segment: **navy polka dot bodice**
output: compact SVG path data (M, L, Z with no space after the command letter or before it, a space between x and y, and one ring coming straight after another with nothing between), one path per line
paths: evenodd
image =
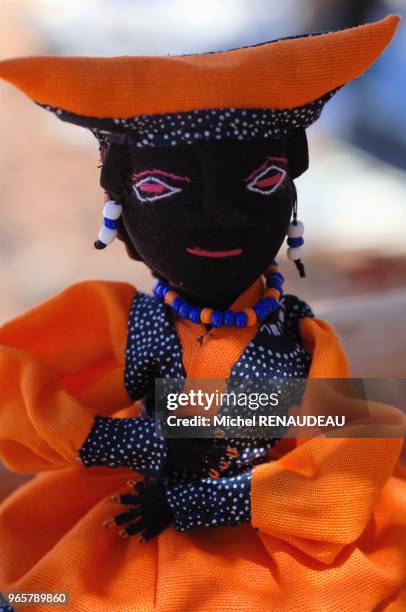
M79 454L84 466L105 465L112 467L127 466L143 474L147 480L145 491L152 491L148 478L160 479L164 506L173 518L177 531L183 531L198 527L235 526L251 520L250 489L252 470L258 465L270 460L269 450L277 443L279 435L266 438L227 436L228 449L233 449L233 460L229 461L225 454L220 457L221 478L207 477L204 468L191 468L190 453L198 452L199 440L189 449L186 461L171 461L171 451L166 440L155 435L155 426L148 408L153 406L154 378L176 379L173 384L182 385L186 375L183 365L181 343L177 335L171 309L154 297L138 292L134 297L129 317L125 372L125 385L131 399L144 401L144 416L126 419L98 417ZM280 309L261 324L255 337L242 351L230 370L229 385L250 385L252 381L266 381L307 377L311 359L301 344L298 324L301 319L314 316L308 306L297 298L289 295L281 299ZM122 518L141 516L148 522L156 508L149 507L147 502L130 495L124 498L123 504L136 504L133 509L115 518L121 523ZM159 533L164 527L155 523L148 536ZM128 525L127 533L138 533L140 524ZM294 382L286 380L287 387Z
M185 374L182 361L182 352L180 342L176 334L175 328L171 320L168 307L152 296L141 293L137 293L134 297L129 317L126 353L125 386L131 398L135 400L142 398L150 392L154 385L154 378L184 378Z
M141 399L152 392L155 378L186 378L182 360L182 347L176 332L170 308L152 296L138 292L134 297L129 317L128 334L126 352L125 385L128 393L133 400ZM295 296L285 295L281 300L281 305L276 319L267 320L262 323L255 338L249 343L231 369L230 377L238 378L267 380L286 377L305 378L309 371L310 358L302 346L298 329L298 322L305 317L314 317L311 309Z

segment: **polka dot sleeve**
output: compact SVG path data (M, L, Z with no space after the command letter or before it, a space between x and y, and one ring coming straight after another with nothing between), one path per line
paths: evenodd
M175 485L167 488L167 498L169 505L174 513L176 530L183 531L198 527L236 526L249 521L251 517L250 491L251 485L251 472L246 472L240 475L215 479L204 478L196 482L185 485Z
M128 467L137 471L146 476L157 476L162 473L166 461L167 447L164 439L156 436L154 423L151 419L142 417L118 418L102 417L98 416L86 440L79 452L80 459L86 467L98 466L117 467Z

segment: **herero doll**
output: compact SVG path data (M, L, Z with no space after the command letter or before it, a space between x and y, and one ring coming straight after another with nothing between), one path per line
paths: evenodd
M406 526L392 472L401 449L401 439L309 439L302 443L261 437L177 439L156 435L153 415L155 378L202 379L344 378L350 373L335 331L297 297L283 293L283 279L275 259L287 235L288 257L304 277L304 227L299 218L294 180L309 168L306 129L319 118L325 104L341 87L367 70L390 42L399 20L393 16L376 23L336 33L291 38L224 52L176 57L32 57L1 61L0 74L62 120L90 129L99 141L102 162L101 185L106 194L102 226L94 247L102 249L118 236L131 258L143 261L157 279L152 296L123 283L94 281L75 285L2 328L0 335L0 454L10 469L41 473L3 502L0 515L0 588L6 591L69 592L70 609L77 611L178 610L347 610L400 609L404 602L402 548Z

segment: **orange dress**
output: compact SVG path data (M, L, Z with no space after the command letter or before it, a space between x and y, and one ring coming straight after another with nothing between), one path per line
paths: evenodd
M9 469L39 473L0 505L0 591L69 591L69 610L76 612L219 611L248 612L262 610L362 611L383 610L397 611L406 610L406 494L405 473L397 464L402 445L403 421L393 424L400 436L382 439L359 439L319 437L309 440L280 442L276 460L253 468L251 500L253 524L230 528L197 529L179 534L172 526L146 545L133 538L121 540L113 530L102 530L102 521L116 514L108 496L126 488L125 481L135 473L125 469L83 468L76 456L90 430L95 415L137 415L137 404L130 405L123 383L127 321L134 288L124 283L86 282L74 286L0 329L0 456ZM194 327L184 322L176 326L184 351L184 364L188 377L208 376L221 361L224 372L250 339L219 332L215 342L200 347ZM300 323L301 339L313 358L309 377L348 377L348 365L333 329L323 321L307 318ZM56 608L43 604L30 609L47 612Z

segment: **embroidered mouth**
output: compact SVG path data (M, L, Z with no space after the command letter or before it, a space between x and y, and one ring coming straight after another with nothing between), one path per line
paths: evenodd
M202 249L196 246L197 247L186 248L186 251L190 254L202 257L221 258L232 257L240 255L244 251L240 248L229 250L214 250Z

